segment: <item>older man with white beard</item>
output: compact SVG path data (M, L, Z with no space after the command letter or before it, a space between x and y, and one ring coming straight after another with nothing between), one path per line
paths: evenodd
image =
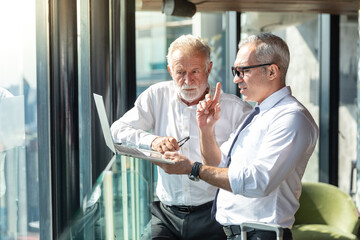
M199 131L196 120L196 106L199 101L203 100L206 94L214 95L215 90L208 85L208 78L212 68L212 63L210 59L210 47L202 38L191 35L182 35L170 45L167 56L168 64L168 70L174 81L165 81L152 85L139 96L133 107L111 126L111 130L114 140L123 144L145 147L163 153L167 151L176 151L191 158L195 162L202 162L199 137ZM216 188L194 176L170 175L158 167L158 179L156 193L159 200L152 203L151 208L152 216L151 225L152 239L227 239L221 227L211 216L211 208L216 192ZM222 93L219 101L221 108L221 116L215 127L216 140L219 145L228 139L231 133L242 121L251 109L249 105L234 95ZM185 142L178 142L185 138L189 140Z

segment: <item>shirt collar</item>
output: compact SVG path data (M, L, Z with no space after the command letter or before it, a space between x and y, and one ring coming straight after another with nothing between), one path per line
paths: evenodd
M255 108L257 105L260 109L260 112L263 112L268 110L272 108L273 107L285 97L289 95L291 95L291 90L290 86L286 86L275 92L265 99L260 105L256 104Z

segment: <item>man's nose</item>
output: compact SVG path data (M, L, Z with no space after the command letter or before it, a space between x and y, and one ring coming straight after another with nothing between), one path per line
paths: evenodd
M243 78L238 77L240 76L235 75L233 81L235 83L239 83L243 81Z
M192 77L190 73L187 72L184 77L184 83L187 85L191 85L192 81Z

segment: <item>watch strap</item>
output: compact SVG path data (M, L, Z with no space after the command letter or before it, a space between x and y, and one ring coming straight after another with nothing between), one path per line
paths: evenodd
M189 174L192 178L193 179L197 179L198 181L199 177L199 173L200 169L203 164L199 162L194 162L191 173Z

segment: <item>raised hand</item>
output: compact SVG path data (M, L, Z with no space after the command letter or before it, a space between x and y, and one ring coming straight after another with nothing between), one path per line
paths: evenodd
M207 128L212 129L220 117L220 111L221 111L219 102L221 91L221 83L217 82L215 94L213 99L212 100L210 94L206 95L204 100L200 101L197 106L197 122L200 129L204 129Z
M164 152L169 151L177 151L179 150L179 146L177 141L175 138L171 137L156 137L151 144L151 146L152 150L157 151L163 154Z

